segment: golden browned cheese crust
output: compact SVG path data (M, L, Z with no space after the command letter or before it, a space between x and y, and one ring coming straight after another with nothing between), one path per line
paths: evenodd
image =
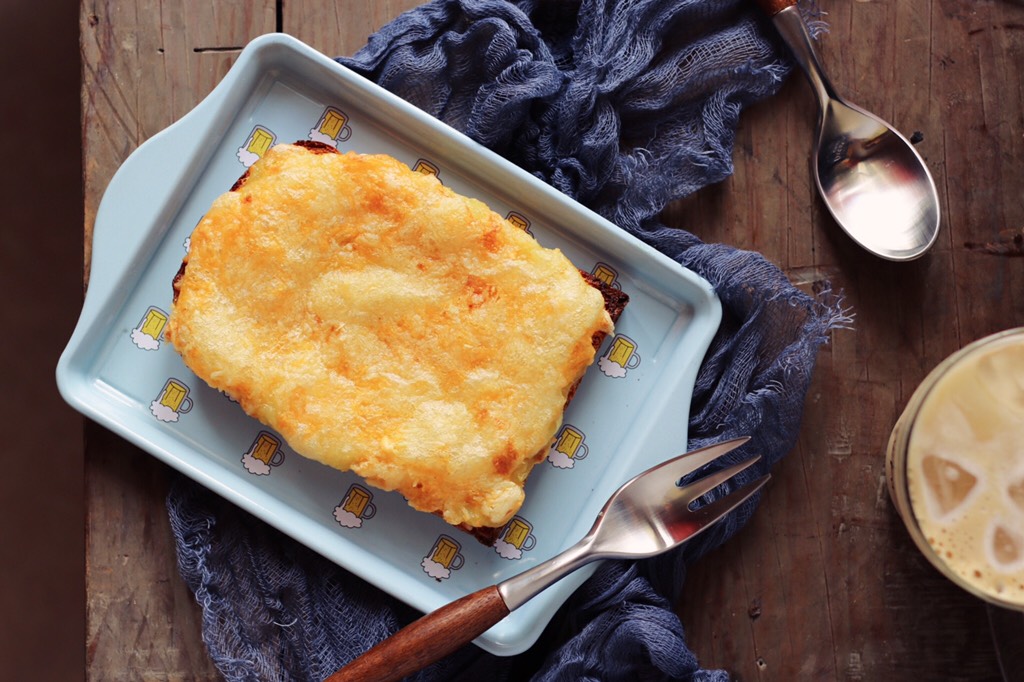
M560 423L569 390L594 359L593 336L611 332L612 323L601 295L558 250L546 249L478 201L464 197L387 156L326 153L298 145L279 145L268 151L234 190L219 197L192 234L189 254L175 285L176 296L166 334L186 363L203 381L235 398L246 412L279 432L296 452L342 470L353 470L377 488L399 491L415 509L440 514L450 525L499 527L523 504L523 484L533 465L542 459Z

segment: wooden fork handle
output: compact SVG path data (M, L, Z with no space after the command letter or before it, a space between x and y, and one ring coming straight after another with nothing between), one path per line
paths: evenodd
M755 0L762 10L768 14L768 16L774 16L785 9L796 4L796 0Z
M329 677L325 682L391 682L418 671L452 653L484 632L509 614L509 610L495 585L468 595L422 617L377 645Z

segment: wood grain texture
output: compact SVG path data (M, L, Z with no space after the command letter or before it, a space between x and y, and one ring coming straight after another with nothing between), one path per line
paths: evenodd
M169 471L155 459L94 424L86 424L86 677L97 680L219 680L201 641L199 609L179 574L164 502ZM82 86L86 264L96 210L103 191L119 165L140 144L188 112L223 78L241 47L252 37L275 29L275 4L240 0L212 4L143 2L85 2L81 8Z
M322 0L296 0L283 3L282 21L287 32L328 56L350 56L365 45L372 33L403 12L421 4L424 0L341 0L337 2L326 2Z
M820 355L797 448L780 464L759 513L736 539L690 571L679 609L691 643L704 665L726 668L742 680L834 679L841 680L1000 680L983 607L932 569L912 545L889 500L884 484L884 452L890 429L915 387L935 364L962 345L994 331L1024 324L1021 283L1024 261L1009 256L1024 230L1022 121L1024 108L1019 70L1024 61L1023 6L1012 3L821 3L831 30L819 40L823 61L836 87L851 100L879 114L916 139L941 191L943 224L938 244L921 260L900 266L872 259L847 241L828 217L809 180L808 163L816 104L802 77L789 80L780 96L747 112L737 139L736 174L720 187L672 208L674 223L705 226L701 236L759 249L805 288L828 279L856 314L853 329L836 331ZM769 232L784 232L785 239L767 237Z
M93 222L102 194L117 168L140 144L190 111L223 78L245 44L255 37L279 29L315 40L319 31L321 48L328 54L350 54L366 43L367 37L389 19L418 2L324 1L291 4L265 0L234 0L212 3L148 0L119 1L83 1L80 16L81 35L86 267L88 273ZM202 642L200 609L179 575L165 504L170 470L157 460L93 423L86 423L86 678L97 680L220 680Z
M903 265L880 261L860 252L832 222L817 196L808 168L817 104L801 76L790 78L778 96L746 111L736 138L734 176L666 209L665 221L711 241L759 251L808 292L830 284L856 315L852 329L835 331L820 353L797 446L780 464L753 521L735 539L691 568L678 607L691 645L703 665L728 669L740 680L997 680L999 674L982 606L939 576L913 547L886 495L882 465L888 432L913 389L939 360L974 338L1024 322L1024 176L1024 29L1024 3L946 0L924 3L819 1L830 27L820 40L822 60L839 92L914 136L939 185L944 220L938 244L923 259ZM87 238L104 187L120 163L140 143L191 109L227 71L239 48L255 35L281 28L331 56L353 54L374 30L418 0L296 0L282 3L233 0L207 6L175 0L82 3L83 105ZM87 673L92 680L217 679L200 640L198 609L178 575L164 505L168 471L155 460L94 425L87 428Z

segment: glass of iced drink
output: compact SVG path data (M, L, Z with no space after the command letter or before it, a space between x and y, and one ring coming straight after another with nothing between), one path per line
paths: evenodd
M936 367L916 390L892 432L888 448L886 467L889 490L896 507L917 546L944 575L974 595L998 605L1024 611L1024 327L986 337L959 350Z

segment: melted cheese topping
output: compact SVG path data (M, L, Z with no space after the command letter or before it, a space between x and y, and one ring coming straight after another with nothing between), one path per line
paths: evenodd
M195 230L166 335L199 378L236 399L246 412L279 432L296 452L339 469L355 471L377 488L399 491L415 509L441 514L449 524L491 528L506 523L524 502L523 484L532 466L542 459L560 423L568 390L595 358L591 335L613 328L601 295L558 250L546 249L478 201L457 195L432 177L415 172L390 157L312 152L300 146L278 145L265 154L239 188L218 198Z

